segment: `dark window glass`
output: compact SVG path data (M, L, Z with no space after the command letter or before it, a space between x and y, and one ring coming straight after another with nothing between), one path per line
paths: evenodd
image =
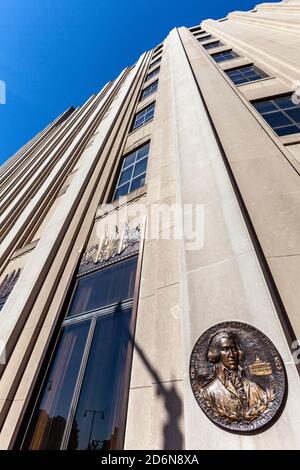
M122 196L129 194L130 192L139 187L143 186L145 182L147 166L149 150L149 142L147 144L139 148L139 149L124 157L123 162L118 181L113 197L113 200L116 200ZM142 176L137 180L134 178L138 175ZM136 185L139 183L139 186Z
M144 145L134 152L135 154L136 152L136 160L139 160L145 157L148 157L149 151L149 143L145 145Z
M80 280L72 305L77 302L76 311L83 314L75 318L70 317L65 321L55 354L44 384L43 389L24 441L22 448L28 449L53 450L62 448L77 449L121 449L124 433L129 372L127 368L130 363L128 355L131 351L131 314L137 257L135 256L126 260L95 272ZM104 307L90 314L88 320L84 314L86 304L91 305ZM112 293L112 286L117 293ZM109 304L113 299L114 305ZM107 289L109 293L103 293Z
M146 77L145 81L148 81L149 80L158 74L160 70L160 67L157 67L157 68L147 74Z
M163 44L161 44L155 48L154 51L155 55L159 50L160 52L163 47Z
M133 130L138 128L140 127L148 122L153 119L155 107L155 103L152 103L141 111L137 113L135 117L133 126Z
M258 102L254 104L255 107L261 114L270 111L275 111L278 109L272 101L265 100L267 101Z
M157 91L158 85L158 80L154 82L142 91L141 100L149 96Z
M216 62L220 62L230 60L235 58L240 57L236 52L231 50L232 51L221 52L223 53L212 54L212 57Z
M277 127L288 125L290 124L289 120L284 114L279 111L278 112L268 113L264 115L264 118L272 128Z
M135 190L144 185L145 183L145 174L143 174L133 179L131 185L131 191Z
M249 66L245 66L241 67L231 70L225 72L229 77L235 84L239 84L253 81L261 79L267 77L268 75L257 67L253 65Z
M202 36L198 38L197 37L198 42L203 42L210 39L213 39L213 36L212 35L208 35L203 37Z
M150 69L154 67L156 65L161 62L161 57L155 60L153 61L155 62L150 63L149 68Z
M279 128L276 129L276 133L280 136L283 136L300 132L299 128L298 128L295 126L287 126Z
M121 185L126 182L129 182L131 180L132 174L132 167L130 166L121 173L119 183Z
M90 324L90 320L66 327L63 331L59 346L56 353L55 358L43 390L42 399L39 404L38 409L34 416L31 426L32 431L28 436L25 442L25 447L29 449L37 449L41 450L50 449L55 450L60 448L69 412L71 402L81 362Z
M206 44L202 46L206 49L210 49L222 46L224 46L224 44L220 41L216 41L208 44Z
M161 50L155 53L153 53L153 57L152 55L151 60L157 59L160 55L161 53L162 55L162 51Z
M136 263L136 259L132 258L131 260L122 262L110 267L104 268L96 272L84 277L78 281L78 283L68 316L69 317L104 307L133 297Z
M124 185L123 185L116 190L115 193L113 200L116 200L123 196L124 196L130 193L130 182L129 182Z
M135 176L140 175L143 173L143 175L146 171L147 166L147 162L145 158L141 160L140 160L136 163L132 177L134 178Z
M134 152L124 157L123 164L123 165L122 169L126 168L134 163L136 159L136 152ZM150 145L148 143L146 147Z
M279 136L292 134L300 132L300 105L293 102L292 95L271 99L252 103L256 109Z
M190 31L195 34L202 30L201 26L197 26L189 28ZM205 32L204 30L203 32Z
M292 120L298 124L300 123L300 107L293 109L286 109L286 113Z
M129 328L130 329L131 310L119 311L110 315L98 317L90 353L77 409L73 423L68 449L91 450L104 450L114 448L119 437L120 425L120 416L123 406L125 370L127 351L130 340Z
M291 96L283 96L285 97L276 98L274 101L276 106L278 106L282 109L294 108L295 106L291 99Z

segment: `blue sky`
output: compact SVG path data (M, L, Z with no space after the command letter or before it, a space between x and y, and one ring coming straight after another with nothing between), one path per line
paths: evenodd
M192 26L207 18L221 18L231 11L238 10L249 10L257 3L253 0L152 0L148 2L141 0L0 0L0 79L6 83L6 105L0 105L0 164L59 114L72 105L76 107L81 104L92 94L96 92L109 80L116 77L124 67L135 62L141 53L159 43L174 26Z

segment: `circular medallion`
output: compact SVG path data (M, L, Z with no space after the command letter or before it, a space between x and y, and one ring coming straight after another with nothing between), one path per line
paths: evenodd
M217 425L234 432L247 433L252 433L261 431L275 419L283 405L287 384L286 374L283 362L277 350L271 341L259 330L247 324L240 322L232 321L217 324L205 331L197 341L192 351L190 361L190 379L193 392L197 402L206 415Z

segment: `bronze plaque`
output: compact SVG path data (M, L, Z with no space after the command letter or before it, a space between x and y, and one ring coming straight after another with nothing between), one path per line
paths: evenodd
M259 330L247 324L240 322L232 321L217 324L205 331L197 341L192 351L190 362L190 378L192 390L199 405L206 415L216 424L230 431L244 433L252 433L261 431L271 423L279 412L283 404L287 387L287 380L283 362L273 343Z

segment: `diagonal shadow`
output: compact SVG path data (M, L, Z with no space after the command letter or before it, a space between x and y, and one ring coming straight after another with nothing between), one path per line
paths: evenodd
M131 336L131 340L133 343L134 347L153 379L153 384L156 388L156 395L163 399L165 408L167 412L168 417L163 429L164 441L164 450L179 450L184 449L184 442L182 434L179 427L179 420L183 411L183 407L181 399L177 391L174 383L171 384L170 388L165 386L161 379L160 375L158 373L152 366L150 362L140 346L137 343Z

